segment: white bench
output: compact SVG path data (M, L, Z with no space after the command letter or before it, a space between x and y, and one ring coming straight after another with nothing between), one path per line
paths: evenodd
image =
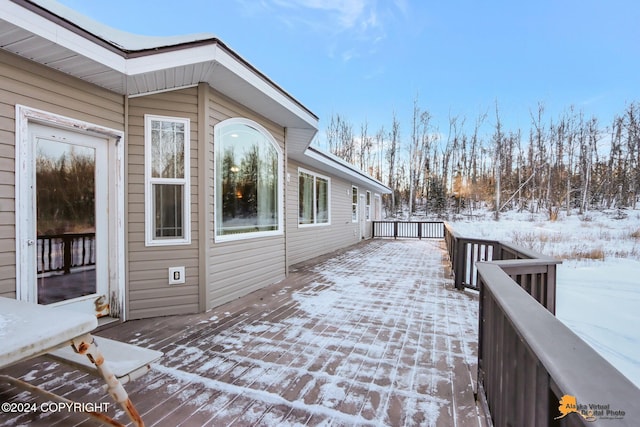
M123 384L136 379L147 373L151 369L151 364L161 358L163 354L162 352L141 347L135 345L113 340L106 338L94 336L95 343L98 347L105 360L105 364L110 368L118 380ZM95 366L86 355L82 354L76 353L70 345L51 352L47 354L55 360L65 363L93 375L100 376Z

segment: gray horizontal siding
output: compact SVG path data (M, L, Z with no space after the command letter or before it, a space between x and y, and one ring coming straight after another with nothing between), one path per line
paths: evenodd
M354 244L359 241L359 223L352 222L352 198L351 193L352 183L330 176L331 184L330 216L331 224L327 226L299 227L298 222L298 168L301 167L307 170L314 171L311 167L289 160L288 171L291 177L287 193L287 240L288 262L292 265ZM358 191L367 191L362 187L358 187ZM322 172L316 172L321 175L328 176Z
M128 228L127 233L128 257L127 261L128 275L128 318L132 319L168 315L192 313L199 311L199 260L198 183L198 152L199 148L198 133L198 95L196 87L129 99L129 121L127 155L128 168L127 192L128 196L127 205ZM191 244L153 247L145 247L144 117L145 114L185 118L190 119L191 143L190 147L191 183ZM168 285L168 267L185 266L186 284Z
M89 84L0 50L0 296L16 298L15 209L15 105L19 104L107 127L123 131L124 108L121 96Z
M214 307L281 280L285 277L285 254L284 235L217 243L213 239L214 234L215 190L211 178L207 196L208 205L213 207L211 217L208 221L208 239L209 249L207 291L207 308ZM208 176L214 176L214 125L229 118L245 118L255 121L269 131L284 151L284 129L211 89L208 101L209 120L208 141L213 141L213 143L206 143L209 150Z
M270 237L215 244L212 249L210 271L208 287L208 297L212 306L216 306L252 292L265 286L279 281L285 278L284 259L284 239L280 237Z

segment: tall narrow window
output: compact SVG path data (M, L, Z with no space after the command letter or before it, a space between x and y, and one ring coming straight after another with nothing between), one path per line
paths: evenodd
M146 223L145 232L147 245L190 244L190 216L189 165L190 123L187 119L145 115L145 183Z
M280 176L282 175L282 154L275 140L266 130L256 123L243 119L229 119L217 125L215 129L215 143L216 235L216 240L226 240L271 235L282 231L282 220L281 209L282 193Z
M357 222L358 220L358 188L354 186L352 188L352 222Z
M329 178L321 176L309 171L299 170L299 225L329 224Z
M369 221L371 220L371 193L372 192L368 191L366 193L366 202L365 206L366 220Z
M322 224L328 224L330 220L329 211L330 213L329 200L329 179L317 176L316 179L316 201L317 223Z

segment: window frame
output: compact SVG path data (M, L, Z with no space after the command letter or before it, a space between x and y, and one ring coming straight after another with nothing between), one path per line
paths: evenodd
M245 118L236 117L224 120L214 125L213 169L214 167L213 180L214 206L213 210L214 224L213 236L216 243L252 239L267 237L284 235L284 193L283 189L284 183L284 154L282 149L271 133L264 127L255 121ZM277 198L276 202L278 218L276 230L261 231L231 234L218 234L218 226L219 214L218 209L222 206L221 199L222 195L219 187L217 165L217 156L220 150L224 150L224 146L221 135L225 127L238 124L250 127L257 131L275 148L277 156Z
M371 203L372 195L371 191L366 191L365 202L365 218L368 223L372 220L371 217Z
M191 244L191 194L190 143L190 119L187 118L144 114L144 124L145 184L145 246L154 246L185 245ZM184 178L160 178L152 176L152 121L179 123L184 125ZM182 228L183 236L179 238L155 238L155 210L153 189L155 185L179 185L183 187L182 198Z
M301 228L316 227L331 226L331 178L329 177L307 169L298 167L298 227ZM304 224L300 223L300 189L299 185L301 172L314 178L313 183L313 195L312 200L313 208L314 222L309 224ZM321 223L317 222L318 217L317 213L317 179L319 178L327 181L327 222L323 222Z
M359 196L358 191L358 187L352 185L351 191L352 205L352 223L357 223L359 220L359 213L358 198Z

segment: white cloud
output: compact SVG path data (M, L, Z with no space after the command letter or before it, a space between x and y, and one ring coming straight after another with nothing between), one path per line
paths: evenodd
M325 43L329 57L339 59L346 62L356 57L362 57L375 54L377 50L375 46L387 38L387 30L386 25L399 16L404 20L409 12L406 0L393 0L392 4L384 0L256 0L252 3L248 0L235 0L247 9L262 9L263 13L271 15L289 29L300 31L310 34Z
M296 20L302 25L308 26L312 29L334 35L352 31L360 37L376 38L383 29L383 23L377 11L378 0L260 0L265 11L274 11L281 17L286 14L288 20ZM246 0L236 0L242 3ZM371 35L368 33L376 33Z
M367 0L272 0L275 5L293 10L298 9L308 9L327 13L337 20L338 24L343 29L349 29L355 27L362 18L367 8Z
M349 49L349 50L343 52L341 56L342 56L342 58L343 62L347 62L352 59L355 55L355 53L353 49Z
M409 12L409 6L407 0L394 0L394 3L396 7L405 17L408 16Z

